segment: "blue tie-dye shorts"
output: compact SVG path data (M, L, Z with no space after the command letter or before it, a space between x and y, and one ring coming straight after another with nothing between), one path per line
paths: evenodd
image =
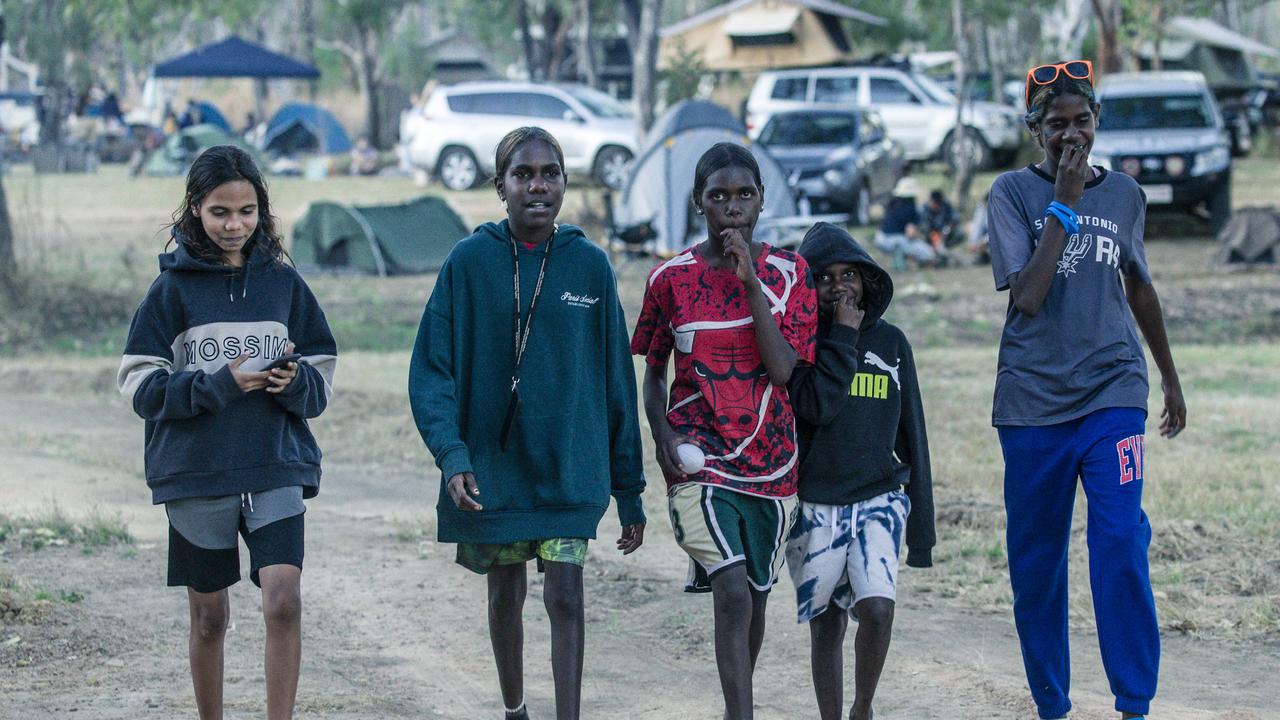
M798 622L806 623L821 614L831 603L848 611L856 618L853 608L857 601L870 597L896 598L896 577L899 566L898 556L906 519L910 511L910 501L904 492L896 490L850 505L829 505L800 502L799 516L792 529L786 551L786 562L797 592Z

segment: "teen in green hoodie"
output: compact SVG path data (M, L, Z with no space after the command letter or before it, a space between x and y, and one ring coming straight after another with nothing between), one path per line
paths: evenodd
M524 127L509 133L497 146L495 187L508 212L506 221L484 224L456 246L440 272L422 319L410 366L409 393L416 424L443 475L438 504L438 540L458 543L458 563L488 577L489 627L507 717L527 718L523 700L521 611L526 592L526 562L534 558L546 574L544 601L550 616L557 719L578 718L584 639L582 563L612 493L624 531L616 546L626 555L641 546L645 522L641 496L644 489L634 370L630 357L626 323L607 256L575 226L555 224L565 189L562 152L556 140L542 128Z

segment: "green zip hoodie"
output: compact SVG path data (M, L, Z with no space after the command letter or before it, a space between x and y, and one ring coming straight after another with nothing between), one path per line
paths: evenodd
M484 224L455 247L441 270L422 318L409 370L409 394L416 425L442 473L438 505L438 539L443 542L500 543L561 537L592 538L613 494L623 526L645 522L641 497L644 487L635 380L626 323L608 257L575 226L561 224L553 236L544 284L530 333L519 385L520 409L505 451L498 445L514 368L512 243L506 221ZM446 479L460 472L475 472L482 511L464 512L456 508L445 488ZM544 246L529 250L518 244L523 318L533 296Z

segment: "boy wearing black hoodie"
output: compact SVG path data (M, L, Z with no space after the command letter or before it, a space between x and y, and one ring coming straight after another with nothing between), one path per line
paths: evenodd
M935 538L930 463L923 411L911 348L901 330L881 318L893 297L892 279L846 231L828 223L817 223L806 235L798 252L812 268L819 304L816 364L796 367L788 386L796 414L800 456L799 515L788 542L787 563L797 591L799 623L810 623L812 673L821 719L841 718L843 681L842 645L849 612L859 623L855 644L855 699L849 715L852 720L870 720L872 701L890 641L899 553L904 527L908 549L907 565L929 568Z

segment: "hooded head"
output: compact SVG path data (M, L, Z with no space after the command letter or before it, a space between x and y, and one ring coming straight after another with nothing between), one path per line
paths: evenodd
M806 233L798 252L808 263L818 288L820 316L825 324L830 319L832 286L839 284L846 271L852 269L857 271L856 292L860 294L858 305L864 310L863 329L872 327L881 317L891 302L893 291L892 279L846 230L830 223L818 222Z

